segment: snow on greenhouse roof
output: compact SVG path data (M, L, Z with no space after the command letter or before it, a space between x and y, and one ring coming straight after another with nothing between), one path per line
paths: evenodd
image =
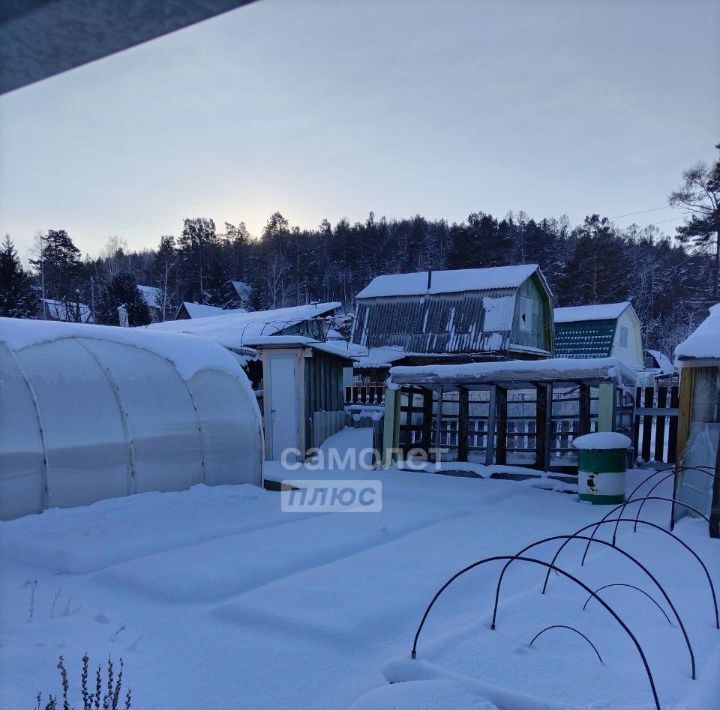
M193 334L210 339L226 347L246 347L251 338L273 335L300 322L325 315L341 306L340 302L327 302L329 303L314 304L263 311L227 311L219 315L203 318L167 321L150 325L149 329L169 332Z
M629 301L616 303L606 304L587 305L564 307L554 309L554 323L567 323L587 321L608 320L613 320L619 318L626 309L631 305Z
M465 291L482 291L495 289L516 288L540 268L535 264L529 264L486 268L437 271L432 272L430 289L428 289L428 271L400 274L389 274L376 277L362 290L355 297L359 299L369 298L447 293L455 293Z
M709 310L709 315L687 339L678 345L675 351L676 358L682 360L689 359L720 358L720 303L712 306Z
M637 380L637 373L615 357L585 359L556 358L536 361L526 360L483 362L460 364L441 364L391 368L390 373L392 382L399 385L408 384L431 384L458 383L466 385L487 385L501 382L507 385L522 385L533 382L613 381L622 385L634 385Z
M198 371L214 369L223 371L235 377L240 371L238 364L227 351L213 343L201 338L171 333L152 332L144 328L131 328L50 321L7 318L0 318L0 342L5 342L11 350L19 350L35 345L73 338L103 340L132 346L152 352L172 362L183 379L190 380Z

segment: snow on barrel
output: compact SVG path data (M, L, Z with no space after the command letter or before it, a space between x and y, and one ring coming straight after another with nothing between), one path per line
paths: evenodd
M10 519L52 507L68 507L141 492L182 490L199 483L211 485L237 483L262 484L262 423L257 403L245 374L233 356L221 346L198 337L107 326L0 318L0 519Z

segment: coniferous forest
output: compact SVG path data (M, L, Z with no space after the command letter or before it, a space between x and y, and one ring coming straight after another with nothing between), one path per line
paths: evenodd
M165 319L173 319L182 301L190 301L229 308L268 309L320 301L341 301L349 311L355 294L377 275L433 269L456 269L538 262L560 306L631 300L643 324L646 346L669 353L705 317L708 305L719 300L720 248L718 237L720 186L720 163L709 166L699 162L684 172L682 186L670 195L670 205L685 208L685 222L668 235L655 226L621 228L598 214L587 216L582 224L572 225L567 218L533 218L522 212L499 217L476 211L459 223L415 217L390 219L370 213L365 221L352 223L343 218L334 225L325 219L315 230L295 227L279 211L269 217L260 235L251 235L243 223L218 225L208 217L185 218L179 234L160 236L156 249L129 250L123 238L111 237L100 257L83 256L65 229L52 229L39 236L27 271L8 235L0 246L0 316L43 317L42 296L63 303L62 314L67 320L81 320L87 304L96 323L119 324L118 306L125 305L130 326L148 324L151 315L136 285L155 286L160 292L159 304ZM232 282L247 285L237 290Z

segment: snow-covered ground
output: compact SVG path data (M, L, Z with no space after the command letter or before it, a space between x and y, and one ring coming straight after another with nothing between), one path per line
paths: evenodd
M134 708L459 708L654 708L648 682L636 648L595 600L582 610L587 594L555 575L545 596L539 594L545 570L517 563L508 574L496 631L488 629L499 564L470 572L448 589L431 613L418 645L418 660L409 660L413 636L426 605L443 582L462 567L486 556L510 554L539 537L567 533L595 520L608 509L579 503L573 495L533 487L532 482L453 477L416 472L296 471L286 475L271 464L265 473L272 478L381 478L383 485L383 511L374 515L281 513L280 494L248 486L195 487L185 492L143 494L73 509L55 510L0 524L0 707L33 708L36 692L58 691L57 657L64 655L73 687L79 683L80 658L86 650L93 661L124 657L126 682L133 688ZM619 539L622 547L642 560L665 587L685 623L697 661L697 681L691 680L688 651L676 622L671 625L645 596L625 587L612 587L601 592L641 641L654 675L662 707L707 710L720 707L720 632L715 628L711 597L700 566L673 539L647 528L634 534L625 526ZM610 548L593 547L585 567L578 566L583 545L574 542L560 559L560 564L591 587L620 582L641 586L669 613L668 605L649 579ZM707 539L706 525L685 518L676 531L704 559L720 588L720 542ZM369 430L351 429L339 433L330 444L342 448L370 445ZM528 646L535 633L552 624L571 624L588 636L603 657L602 665L587 642L566 629L553 629ZM666 504L654 500L646 505L642 517L665 525L669 516ZM548 560L556 543L534 553ZM640 480L634 471L629 486Z

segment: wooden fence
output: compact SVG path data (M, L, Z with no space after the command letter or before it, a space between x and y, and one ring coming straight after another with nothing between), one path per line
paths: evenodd
M370 385L358 384L345 387L345 405L357 404L380 405L384 403L384 384Z
M654 386L637 387L635 398L635 413L633 431L633 443L636 456L647 462L651 461L667 463L676 463L676 457L679 396L679 388L677 383L666 384L662 383Z
M679 389L676 381L648 386L638 387L635 392L632 437L635 456L647 462L676 463ZM530 458L535 450L535 419L533 414L536 403L534 397L525 395L522 399L508 402L506 451L516 459ZM563 393L554 392L551 431L551 450L554 458L572 458L574 453L570 444L579 431L579 399L573 390ZM405 449L425 443L428 435L434 448L436 435L435 426L426 424L427 431L423 439L423 416L433 416L431 412L423 412L422 394L416 389L411 400L407 391L403 396L401 427L401 441ZM468 419L468 452L484 452L488 445L488 432L489 400L477 400ZM382 384L372 385L358 384L345 388L345 404L383 405L384 401L384 388ZM454 448L458 446L459 429L457 407L450 399L443 403L444 408L440 437L440 446ZM595 431L597 416L595 392L591 400L591 431ZM518 404L528 408L528 412L517 412Z
M502 458L510 464L534 466L538 450L537 427L537 400L535 391L507 393L506 415L501 425L492 414L490 392L475 392L469 401L463 405L457 393L445 393L442 404L442 414L438 439L437 416L437 401L423 395L420 389L404 388L401 402L400 433L400 444L405 452L415 448L441 448L449 450L450 457L468 456L470 460L487 461L488 456L493 459L502 450ZM579 387L567 387L553 391L552 406L548 407L547 436L548 461L555 467L576 467L578 454L571 446L572 440L583 428L587 431L597 431L598 395L596 389L588 388L583 396ZM467 431L461 431L462 420L467 421ZM462 406L468 407L461 416Z

